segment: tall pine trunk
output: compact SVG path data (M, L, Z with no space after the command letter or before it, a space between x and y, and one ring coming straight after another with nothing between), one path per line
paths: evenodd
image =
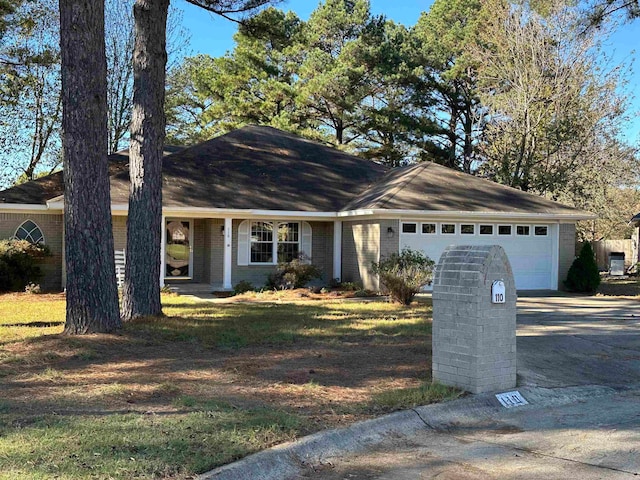
M133 58L134 74L133 106L130 139L130 177L131 181L127 227L127 244L122 313L124 321L143 316L156 316L162 314L160 299L160 267L162 203L162 154L164 146L165 128L164 104L166 55L166 24L169 0L136 0L134 8L135 42Z
M106 69L104 31L104 0L60 0L60 32L62 71L63 147L65 193L64 219L66 266L66 315L65 332L71 334L113 331L121 326L115 274L114 247L111 218L107 149Z

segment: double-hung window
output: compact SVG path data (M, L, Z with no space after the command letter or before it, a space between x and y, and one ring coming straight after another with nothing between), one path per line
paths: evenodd
M296 222L290 222L286 223L278 223L278 237L277 252L278 262L288 262L298 257L300 250L300 224Z
M281 222L259 221L252 221L250 232L250 263L255 264L271 264L279 262L288 262L299 256L301 250L300 245L300 222Z
M256 221L251 223L250 244L250 259L251 263L273 263L273 248L274 244L273 223L271 222Z

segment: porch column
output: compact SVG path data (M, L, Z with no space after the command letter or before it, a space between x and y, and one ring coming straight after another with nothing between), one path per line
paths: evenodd
M232 218L224 218L224 249L223 272L223 289L232 289Z
M334 221L333 242L333 277L339 281L341 281L342 247L342 221Z
M160 262L160 286L161 288L165 286L165 271L166 267L165 262L166 257L165 253L166 243L166 216L162 214L161 233L161 239Z

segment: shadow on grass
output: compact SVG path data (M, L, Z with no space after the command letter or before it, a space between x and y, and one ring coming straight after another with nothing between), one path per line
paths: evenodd
M51 322L43 321L36 321L34 322L25 322L9 324L3 324L2 327L17 327L38 328L47 328L64 325L65 321L49 321Z
M11 459L0 479L24 477L25 467L45 478L63 472L70 478L100 477L104 473L119 478L183 477L227 463L254 451L324 428L382 412L369 404L369 391L399 388L398 378L424 380L429 366L431 324L429 306L408 308L382 303L326 302L309 304L261 303L225 304L193 303L171 297L164 306L166 316L127 323L117 334L80 336L48 335L14 342L6 352L0 352L0 390L8 394L0 406L0 457ZM395 409L403 400L392 399L382 407ZM415 391L405 391L399 397L416 397ZM341 397L345 391L353 398Z
M420 376L429 353L429 342L431 330L430 309L426 307L408 308L388 304L326 303L319 305L279 304L230 304L218 305L182 302L165 305L166 317L143 319L128 323L117 334L78 336L51 335L25 339L23 351L0 357L0 377L8 387L16 371L31 373L30 387L47 386L53 378L40 372L48 366L60 373L51 372L58 386L73 385L65 381L65 375L79 369L111 362L119 363L118 383L143 383L150 367L156 372L207 371L213 368L242 371L252 358L261 361L260 378L269 381L286 381L287 370L317 370L315 379L324 385L342 385L346 382L364 383L393 376L394 364L405 376ZM419 358L412 362L404 358L412 352ZM226 365L231 358L243 360L232 366ZM274 353L281 359L273 364Z

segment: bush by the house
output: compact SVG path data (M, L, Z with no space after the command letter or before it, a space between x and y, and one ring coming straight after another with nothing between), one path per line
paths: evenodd
M267 282L267 287L279 289L288 289L301 288L305 286L311 281L322 277L322 272L318 267L308 262L308 257L301 253L298 257L288 262L279 263L274 274L269 275Z
M362 290L362 286L358 283L354 282L342 282L338 284L337 289L344 291L355 291Z
M41 292L41 288L39 284L37 284L30 282L25 287L25 293L30 294L40 294Z
M593 292L597 289L600 283L600 277L594 253L590 243L586 242L583 246L578 257L574 261L571 266L564 284L569 291L586 293Z
M254 291L255 289L254 285L250 282L245 280L243 280L239 282L234 286L234 293L235 295L239 295L250 291Z
M421 252L406 248L399 254L394 253L377 263L375 261L372 265L373 272L379 276L381 284L388 290L393 300L405 305L409 305L417 293L425 286L431 283L432 279L435 262Z
M38 265L42 258L49 255L49 250L45 245L33 244L25 240L13 240L0 240L0 291L24 291L26 286L31 283L35 283L43 275Z

